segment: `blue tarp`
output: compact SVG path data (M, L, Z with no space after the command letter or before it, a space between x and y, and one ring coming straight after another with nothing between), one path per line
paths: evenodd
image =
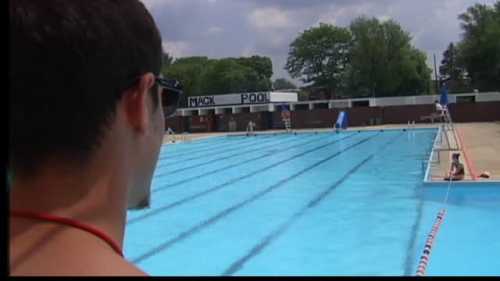
M336 122L335 126L336 128L347 129L348 125L348 117L347 112L343 111L341 111L338 116L337 122Z

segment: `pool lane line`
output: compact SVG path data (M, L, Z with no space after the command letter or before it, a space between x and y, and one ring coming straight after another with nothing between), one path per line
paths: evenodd
M455 128L455 130L457 133L461 146L465 160L466 161L469 172L473 180L475 181L477 180L476 176L475 169L472 162L471 162L469 156L468 158L468 153L466 147L466 146L463 140L463 136L459 128Z
M162 158L163 161L157 164L164 164L158 166L163 166L169 164L173 162L177 162L182 159L183 160L190 160L217 154L226 151L229 147L231 150L235 150L239 148L261 142L267 143L269 142L276 141L276 138L267 137L260 139L253 138L246 140L242 140L235 142L224 142L214 143L209 147L202 149L204 150L190 151L183 151L179 154L169 154ZM205 154L192 156L194 154L198 154L199 153L205 153ZM192 158L183 158L187 156Z
M309 208L314 208L327 194L340 185L363 165L370 160L374 156L369 156L360 163L350 170L341 178L337 181L325 191L321 194L308 203L305 207L294 214L284 223L263 239L242 257L231 264L221 275L223 276L232 275L241 269L245 263L257 255L267 246L273 241L287 230L298 219L304 215Z
M257 148L253 147L252 148L228 155L223 156L218 158L207 160L207 161L176 169L171 171L167 171L154 175L154 178L160 178L174 174L184 171L200 167L207 165L210 165L214 163L249 153L254 153ZM270 145L264 147L270 147L285 143L290 141L297 140L297 138L290 137L292 138L272 140ZM239 147L236 149L229 149L226 151L238 150L242 149ZM268 144L268 142L265 143Z
M246 154L255 152L255 148L251 148L246 150L235 153L214 159L213 159L200 163L185 167L180 168L170 171L168 171L154 175L155 178L161 178L175 174L181 172L192 169L197 168L204 166L213 164L213 163L231 158ZM288 138L284 140L283 139L277 140L273 140L274 144L272 145L277 145L277 144L291 140L293 137L292 138Z
M214 139L200 140L199 142L195 143L182 142L176 143L163 144L161 148L160 157L161 159L168 152L169 156L172 153L184 153L191 150L201 150L206 149L212 146L218 142L221 141L225 141L224 136L220 136L216 137L212 138ZM171 151L171 150L173 146L176 146L177 150L173 151ZM239 140L235 140L235 142L237 141Z
M354 133L347 136L343 138L332 141L325 144L309 150L302 152L291 157L286 158L283 160L261 168L257 170L238 177L217 185L213 187L186 197L182 199L176 201L162 207L156 208L140 216L134 218L127 221L127 224L131 224L155 215L173 208L206 195L227 187L237 182L256 175L260 173L281 165L285 163L295 159L303 156L309 153L323 148L346 139L352 137L358 133Z
M167 143L167 142L162 144L162 148L165 149L170 146L174 145L179 147L179 149L188 149L194 147L198 148L202 148L207 146L211 143L225 138L227 136L225 135L221 135L217 136L214 136L206 138L202 138L194 139L190 141L186 140L187 141L181 141L173 143ZM166 134L163 136L165 137L168 135Z
M177 157L182 157L188 155L195 154L203 152L212 152L225 151L223 150L227 147L217 147L222 143L214 143L210 146L202 149L192 151L188 151L170 152L170 154L169 155L166 151L164 156L158 158L159 160L163 160L168 158L170 159L174 159ZM261 139L255 138L247 138L249 139L238 140L234 142L229 143L229 147L240 147L244 145L247 145L261 141ZM271 138L265 138L268 139L273 139Z
M342 184L351 176L363 166L371 160L372 160L374 156L399 138L404 134L400 134L390 140L385 144L380 147L382 148L374 152L352 168L333 184L326 188L310 201L302 208L296 212L287 220L258 243L249 251L239 259L233 262L222 274L223 276L232 275L240 270L244 265L248 261L260 253L266 247L287 230L299 219L309 211L317 206L323 200Z
M421 196L423 190L422 189L425 181L427 181L430 175L430 163L433 157L434 149L437 145L438 139L441 135L441 126L437 131L431 146L430 147L430 155L427 162L427 167L425 175L423 180L420 184L420 186L416 188L414 196L418 199L416 206L416 211L417 215L413 225L410 231L410 238L408 242L407 251L404 267L404 276L412 276L414 272L414 262L415 254L417 250L418 234L420 232L420 228L422 224L424 200Z
M194 160L206 158L224 154L228 152L237 151L241 154L252 152L263 147L269 147L273 146L278 145L285 142L299 139L295 136L287 136L283 138L277 138L263 141L254 145L253 143L225 149L221 149L220 151L208 153L203 155L199 155L188 158L180 159L178 160L174 157L171 159L172 161L160 163L156 166L156 169L165 167L170 166L174 166L178 164L188 162ZM245 149L248 145L250 148Z
M257 200L281 186L322 164L357 146L367 142L380 134L380 132L359 141L347 147L311 165L288 177L283 179L276 183L257 193L243 201L223 210L214 216L200 223L181 233L174 238L170 239L149 251L132 260L133 263L138 263L155 255L169 248L179 242L202 230L239 209Z
M416 207L417 216L413 225L410 231L410 240L408 241L407 252L404 268L404 276L411 276L413 273L413 265L415 254L417 250L417 245L418 235L423 215L422 216L423 204L423 199L419 197L417 193L417 197L419 200ZM419 188L423 188L421 186L417 188L416 192L419 193Z
M302 146L319 141L320 138L324 138L323 137L317 137L307 141L298 143L291 146L288 146L281 149L272 151L256 157L248 159L244 159L243 161L236 163L227 165L220 168L187 178L183 179L179 181L158 187L159 188L152 189L152 193L154 193L182 184L198 179L208 176L213 175L219 172L224 171L228 169L238 167L242 165L248 164L250 162L260 160L271 156L275 156L276 154L281 153L293 148Z

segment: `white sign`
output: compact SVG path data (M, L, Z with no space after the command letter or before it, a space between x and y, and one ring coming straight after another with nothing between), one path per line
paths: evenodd
M202 96L198 96L188 97L188 107L192 108L195 107L209 107L225 105L231 105L254 104L265 104L270 102L270 92L257 92L255 93L250 93L232 94L224 95Z
M253 93L230 94L226 95L198 96L188 97L188 107L190 108L211 107L227 105L234 105L257 104L264 104L284 102L297 102L298 98L297 93L279 92L255 92Z

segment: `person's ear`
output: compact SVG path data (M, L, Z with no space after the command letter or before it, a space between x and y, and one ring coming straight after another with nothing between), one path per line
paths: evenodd
M151 120L150 116L152 108L149 104L149 93L155 82L155 76L151 73L146 73L140 77L136 85L126 91L123 98L123 102L125 109L125 113L129 126L135 131L139 133L144 133L148 130Z

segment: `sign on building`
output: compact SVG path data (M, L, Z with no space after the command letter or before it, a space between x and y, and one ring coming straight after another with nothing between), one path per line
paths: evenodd
M207 107L211 107L227 105L236 105L259 104L267 104L273 102L297 102L297 93L267 92L255 92L253 93L246 93L234 94L222 95L202 96L198 96L188 97L188 107L193 108Z

